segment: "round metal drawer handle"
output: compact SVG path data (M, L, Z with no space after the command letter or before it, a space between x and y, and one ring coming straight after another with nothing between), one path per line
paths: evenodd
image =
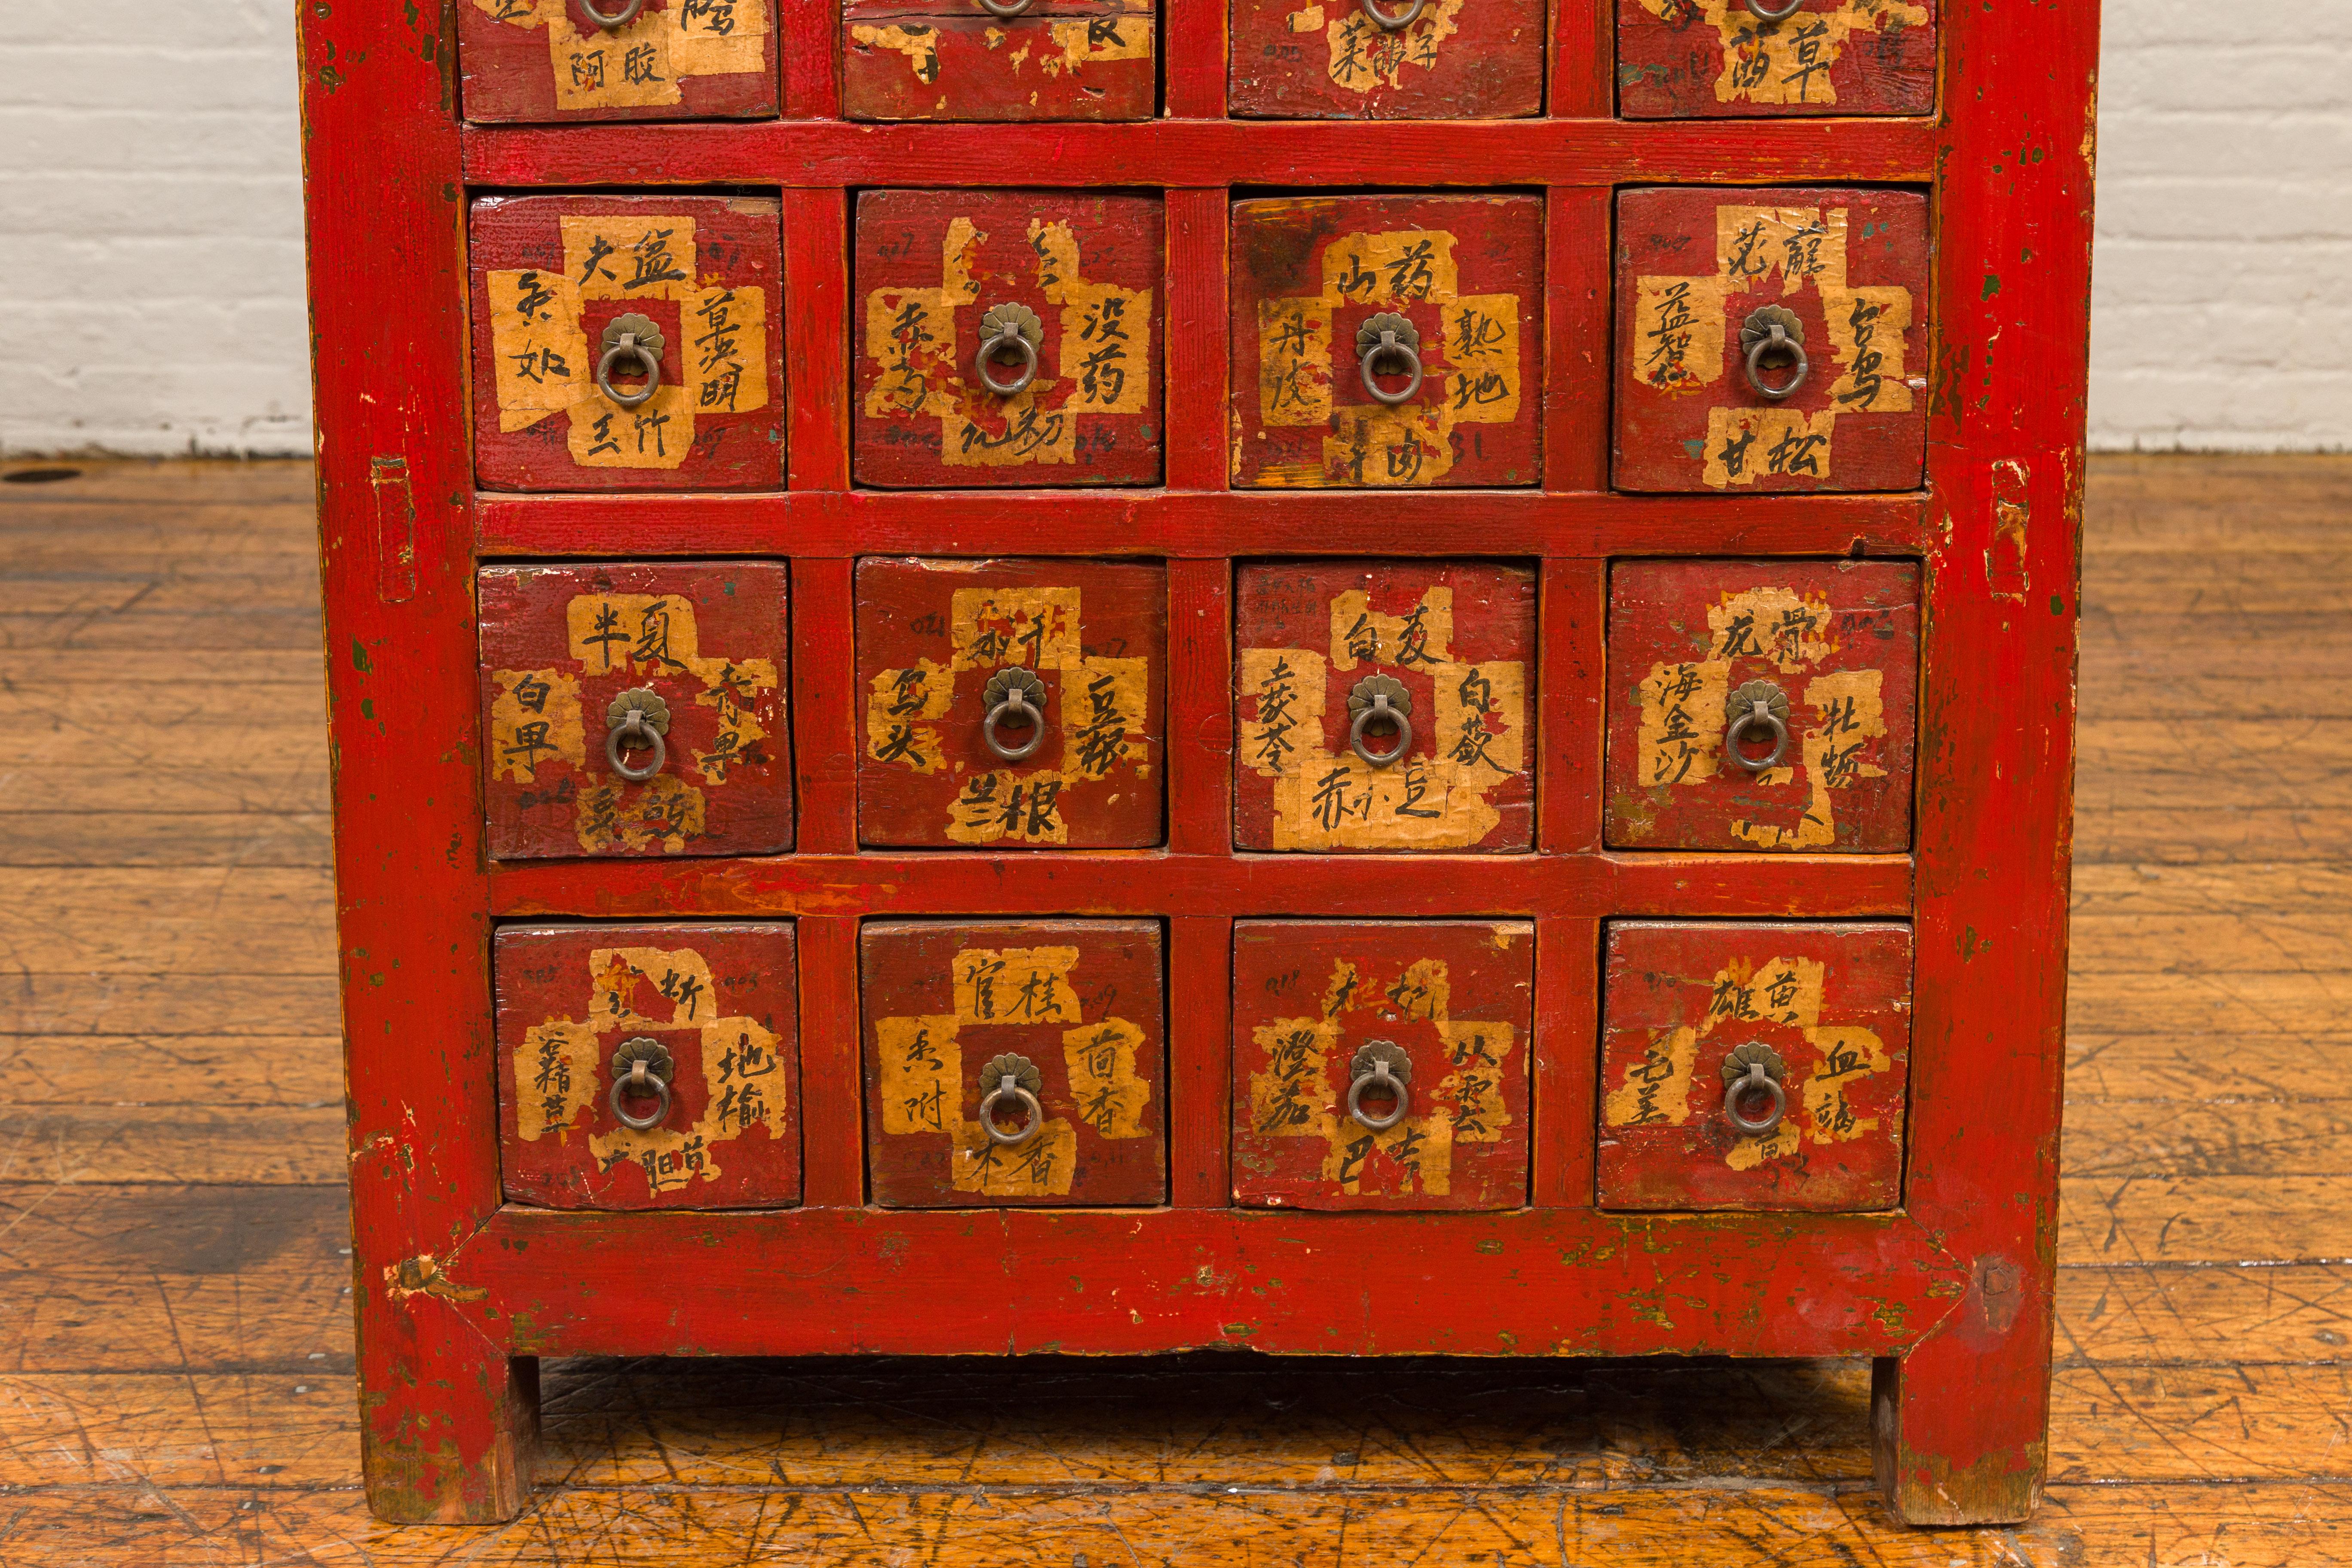
M1029 9L1032 0L979 0L982 8L996 17L1007 19L1019 16Z
M1357 339L1360 378L1367 394L1383 405L1395 406L1415 396L1423 383L1423 369L1418 352L1419 331L1405 316L1384 311L1367 319L1359 329ZM1376 365L1388 359L1401 359L1410 378L1406 388L1392 394L1383 390L1373 381Z
M625 0L615 15L608 15L598 8L594 0L578 0L581 11L605 31L616 31L636 18L643 7L646 0Z
M1375 0L1360 0L1362 11L1375 25L1387 31L1400 31L1411 26L1423 13L1426 0L1413 0L1401 14L1383 12Z
M1013 397L1030 386L1038 373L1042 325L1037 316L1024 305L1012 304L994 306L984 313L980 323L981 345L974 360L975 374L987 391L1000 397ZM1008 383L997 381L991 367L999 355L1007 353L1018 353L1023 363L1020 374Z
M1045 737L1045 692L1043 681L1034 672L1023 667L1007 667L992 677L983 690L983 701L987 706L982 731L985 747L1000 761L1016 763L1036 752ZM1027 740L1009 746L999 736L999 725L1008 721L1028 725Z
M1350 1065L1352 1078L1345 1104L1349 1117L1369 1131L1379 1133L1391 1128L1404 1118L1410 1106L1409 1082L1412 1069L1410 1057L1391 1041L1369 1041L1357 1053ZM1384 1114L1368 1114L1361 1105L1367 1091L1384 1090L1393 1099L1391 1109Z
M1408 716L1412 709L1411 696L1401 681L1391 676L1372 676L1358 682L1351 691L1349 705L1353 717L1349 731L1349 746L1359 758L1375 769L1385 769L1405 756L1412 742L1413 730ZM1376 728L1394 732L1394 744L1385 752L1375 752L1366 744L1367 732Z
M660 357L666 347L666 339L656 324L642 315L629 314L614 318L606 326L600 343L604 351L596 370L596 384L604 395L622 409L635 409L652 399L661 384ZM625 394L614 386L611 377L614 371L632 359L646 378L642 390Z
M1774 23L1784 20L1797 13L1802 6L1804 0L1785 0L1777 9L1769 6L1762 0L1744 0L1746 7L1752 16L1764 22Z
M1803 325L1792 310L1778 305L1764 307L1750 314L1742 327L1741 342L1746 351L1745 372L1748 384L1757 395L1771 402L1782 402L1794 395L1807 383L1811 364L1803 346ZM1762 373L1767 361L1776 361L1792 367L1788 380L1777 384L1766 382Z
M1033 1063L1020 1055L1009 1054L993 1058L982 1069L981 1086L984 1091L978 1109L978 1119L991 1142L1010 1148L1028 1142L1043 1129L1046 1118L1039 1096L1042 1089L1042 1074ZM1008 1101L1017 1101L1024 1110L1024 1120L1018 1129L1009 1133L999 1127L994 1114L999 1105Z
M1729 762L1752 773L1760 773L1780 764L1790 742L1790 707L1786 695L1770 681L1749 681L1732 692L1726 704L1727 727L1722 746ZM1749 730L1759 727L1769 731L1772 741L1771 750L1759 758L1746 751L1743 744Z
M645 1131L663 1123L673 1106L670 1080L675 1072L675 1062L669 1052L658 1042L645 1037L626 1040L615 1052L610 1064L615 1079L609 1095L609 1106L616 1121L633 1131ZM624 1103L629 1099L648 1097L654 1098L656 1107L649 1115L633 1115Z
M1780 1126L1786 1112L1785 1065L1776 1053L1762 1045L1751 1043L1738 1047L1727 1057L1721 1069L1726 1082L1723 1108L1726 1119L1741 1135L1764 1137ZM1760 1093L1769 1098L1769 1112L1759 1118L1744 1113L1742 1106L1750 1098Z
M666 734L671 720L665 700L649 689L636 689L621 693L607 709L608 731L606 752L609 764L616 774L630 783L643 783L659 773L666 763ZM650 750L651 761L635 765L624 759L626 752Z

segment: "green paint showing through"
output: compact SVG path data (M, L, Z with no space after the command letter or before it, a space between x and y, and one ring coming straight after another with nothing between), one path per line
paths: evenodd
M354 638L352 644L352 661L354 670L366 674L372 670L372 664L364 647L358 639Z
M1984 278L1980 300L1988 300L1999 294L2002 289L2001 281L1997 274L1986 273Z

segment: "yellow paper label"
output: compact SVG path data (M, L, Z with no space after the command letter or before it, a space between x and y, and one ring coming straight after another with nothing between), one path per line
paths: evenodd
M1931 18L1926 6L1901 0L1847 0L1832 10L1807 9L1780 23L1761 22L1738 0L1641 0L1648 13L1680 28L1696 18L1714 30L1722 48L1723 67L1713 86L1717 100L1725 103L1833 105L1839 101L1832 74L1858 33L1891 34L1905 28L1927 26Z

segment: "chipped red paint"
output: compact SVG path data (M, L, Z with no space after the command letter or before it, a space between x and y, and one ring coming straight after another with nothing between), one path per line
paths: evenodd
M1935 107L1937 0L1802 0L1793 15L1778 21L1759 19L1740 0L1615 0L1618 101L1624 116L1640 119L1897 115L1927 114Z
M1231 110L1236 116L1357 120L1429 119L1454 121L1528 117L1542 112L1546 11L1540 0L1408 0L1373 5L1352 0L1233 0ZM1392 19L1412 16L1402 27L1389 28L1372 19L1375 9Z
M715 44L727 58L707 63L688 58L682 71L672 49L678 13L698 10L686 0L647 0L630 25L610 32L599 27L577 0L561 0L557 9L570 37L552 39L545 0L460 0L456 4L466 118L471 121L530 122L759 118L776 114L779 101L774 0L732 0L726 31L718 29L713 7L698 8L713 21L702 25L693 43L708 51ZM729 34L748 38L754 19L762 31L758 45L728 44Z
M1171 0L1161 18L1166 114L1129 124L875 124L844 120L841 8L795 0L778 7L782 119L660 124L462 124L458 53L436 7L306 5L301 14L321 493L364 1448L373 1505L388 1519L487 1521L528 1502L540 1354L1155 1352L1206 1344L1339 1353L1872 1355L1879 1473L1895 1513L1923 1523L2019 1520L2037 1499L2047 1438L2095 27L2088 7L1995 4L1945 12L1938 118L1613 120L1611 0L1555 5L1544 121L1226 120L1230 10L1214 0ZM492 862L486 850L475 581L483 560L646 561L790 558L793 853ZM1603 847L1604 612L1612 562L1669 556L1914 562L1921 631L1914 825L1907 851L1756 855ZM1936 237L1916 281L1916 433L1876 482L1917 491L1792 497L1728 487L1611 493L1610 384L1624 344L1612 321L1613 193L1635 187L1865 189L1881 205L1903 186ZM1916 940L1904 1206L1874 1213L1625 1214L1596 1207L1603 927L1634 920L1907 922ZM1252 854L1234 848L1235 562L1340 555L1527 559L1539 585L1533 848L1505 854ZM505 1203L490 975L491 921L793 922L802 1088L800 1206L694 1213L556 1212ZM1125 557L1159 574L1166 668L1150 837L1129 849L858 848L866 688L851 658L858 557L963 558ZM1164 1207L938 1211L868 1206L858 959L862 921L921 920L1150 922L1165 949ZM1233 1207L1236 922L1381 918L1535 925L1528 1207L1475 1214L1303 1215ZM1034 468L1000 489L858 489L850 474L866 262L851 242L856 193L915 184L1084 205L1108 187L1158 205L1133 236L1174 394L1152 393L1151 457L1089 492ZM780 203L772 430L755 466L597 495L612 470L497 478L498 424L471 404L467 202L589 192L595 201ZM1469 188L1525 205L1522 448L1491 462L1510 425L1469 426L1450 492L1230 490L1231 453L1255 406L1253 285L1233 200L1272 186L1302 195Z
M996 17L971 0L845 0L843 59L844 112L851 120L969 121L1136 121L1152 117L1157 92L1156 16L1150 0L1034 0L1014 17Z

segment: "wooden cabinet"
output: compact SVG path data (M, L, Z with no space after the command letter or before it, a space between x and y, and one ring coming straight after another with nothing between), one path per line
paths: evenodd
M1536 437L1541 407L1543 202L1532 196L1364 196L1271 198L1235 203L1232 215L1234 483L1238 487L1533 486L1540 476Z
M786 568L774 563L667 563L488 567L481 572L480 672L488 851L496 858L764 854L792 844L792 794L786 719Z
M1234 1198L1240 1205L1324 1210L1477 1210L1518 1208L1527 1201L1530 1111L1528 1061L1533 1047L1534 926L1527 922L1298 921L1240 921L1234 934Z
M790 924L510 925L499 933L495 949L500 1149L505 1194L512 1201L562 1209L772 1207L798 1203L801 1188L795 944Z
M970 1207L1156 1205L1165 1199L1166 1113L1161 941L1157 921L1057 921L1034 922L887 921L869 924L860 937L866 1087L871 1199L883 1207Z
M693 489L774 488L783 473L779 208L774 200L678 196L486 196L472 207L474 408L478 481L488 489Z
M773 117L780 107L775 0L461 0L455 5L466 116L477 121L581 121Z
M1878 1210L1901 1203L1911 1021L1912 935L1907 926L1637 922L1614 924L1609 932L1601 1059L1598 1194L1603 1207L1654 1210Z
M843 74L845 113L853 120L966 121L1129 121L1151 119L1157 97L1156 18L1150 0L845 0Z
M1618 195L1615 484L1625 490L1732 492L1910 489L1924 473L1928 380L1929 249L1926 196L1919 192L1869 189L1635 189Z
M1894 0L1241 0L1223 8L1139 0L462 0L446 27L394 5L300 7L362 1434L373 1506L391 1520L481 1522L530 1506L538 1357L1266 1353L1869 1358L1875 1468L1894 1515L1937 1525L2023 1519L2045 1466L2062 1064L2095 33L2087 7ZM659 38L671 81L591 105L572 94Z

